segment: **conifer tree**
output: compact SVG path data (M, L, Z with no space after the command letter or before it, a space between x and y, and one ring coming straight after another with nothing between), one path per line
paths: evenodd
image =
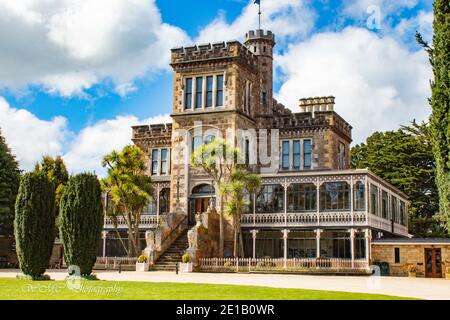
M54 192L54 185L44 174L32 172L24 175L21 179L17 199L16 198L14 227L16 243L17 256L19 261L20 267L24 274L36 279L43 275L48 266L51 255L55 237L54 228L55 221Z
M18 164L11 152L0 130L0 235L11 236L13 232L14 207L18 189L20 176Z
M69 266L78 266L82 276L89 276L96 261L96 255L103 225L103 215L101 199L101 188L100 183L94 174L84 173L70 178L65 188L61 198L60 209L60 235L63 246L65 262Z

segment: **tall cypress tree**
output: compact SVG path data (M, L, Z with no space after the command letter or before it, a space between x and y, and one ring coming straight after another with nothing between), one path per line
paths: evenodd
M20 185L15 207L16 213L14 223L14 227L18 258L20 267L24 274L37 278L45 273L51 255L55 237L54 231L55 217L55 208L54 203L55 195L54 185L43 173L27 173L21 178Z
M61 197L60 210L60 234L63 246L65 262L69 266L79 266L82 276L87 276L91 274L93 266L96 260L96 255L103 225L103 217L101 197L101 189L100 184L96 176L92 174L85 173L71 177L68 182Z
M434 76L434 80L431 84L432 94L431 102L432 112L430 119L430 127L433 147L433 151L436 161L436 181L439 189L440 201L440 211L442 216L447 220L448 229L450 232L450 4L448 0L436 0L433 5L434 9L434 20L433 29L434 33L432 49L422 39L420 35L417 35L419 43L425 47L430 56L430 61L433 67Z
M13 234L13 231L14 207L18 189L20 176L17 162L8 147L5 140L0 131L0 235L4 235L9 236Z

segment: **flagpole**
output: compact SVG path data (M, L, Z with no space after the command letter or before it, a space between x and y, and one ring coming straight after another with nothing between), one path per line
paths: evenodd
M258 11L259 17L259 31L261 28L261 3L259 0L259 13Z

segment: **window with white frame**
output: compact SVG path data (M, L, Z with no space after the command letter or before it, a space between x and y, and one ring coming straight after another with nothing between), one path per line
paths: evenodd
M206 76L188 77L184 79L184 110L190 110L194 109L196 110L223 106L224 77L223 75L204 75Z
M312 143L311 139L294 139L290 140L281 140L281 160L280 166L282 170L307 170L311 169L312 165L311 154L312 156Z
M165 175L169 174L169 149L167 148L162 148L158 149L152 149L151 152L151 175Z

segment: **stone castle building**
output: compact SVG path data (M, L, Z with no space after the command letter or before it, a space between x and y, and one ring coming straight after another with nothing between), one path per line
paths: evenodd
M235 142L242 152L249 169L261 176L263 186L256 196L255 213L251 207L241 220L244 254L248 258L264 258L302 259L321 258L338 259L352 268L369 265L371 240L387 238L404 238L408 236L408 201L404 194L369 171L350 169L349 151L352 140L352 127L335 111L335 98L330 96L300 99L294 113L273 98L273 50L276 43L275 35L269 31L258 30L247 32L243 43L233 41L174 48L171 53L171 66L173 70L173 107L171 123L133 127L132 141L145 152L148 165L148 174L152 176L155 186L155 196L142 218L142 243L147 230L147 241L157 253L154 258L155 265L169 268L173 262L170 258L171 247L187 241L187 230L197 230L189 243L199 260L218 256L218 228L216 208L220 208L220 198L217 194L218 187L204 171L190 165L190 155L196 148L218 137L225 137ZM118 255L119 247L114 242L111 222L105 221L103 255ZM233 244L231 219L226 218L224 256L231 257ZM261 145L266 145L268 149L261 153Z

